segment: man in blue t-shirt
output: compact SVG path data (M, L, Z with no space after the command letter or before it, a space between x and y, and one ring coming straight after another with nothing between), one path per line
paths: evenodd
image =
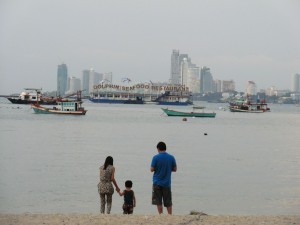
M165 207L167 208L168 214L172 214L172 205L171 182L171 173L177 171L177 167L175 158L171 155L166 152L166 144L163 142L159 142L157 145L158 154L153 157L152 159L150 171L154 172L153 177L152 200L152 205L157 205L157 209L159 214L163 213L163 209L162 202L163 202Z

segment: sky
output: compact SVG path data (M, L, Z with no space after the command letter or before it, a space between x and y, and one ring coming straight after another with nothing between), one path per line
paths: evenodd
M63 63L67 64L69 75L82 79L82 70L93 68L98 73L113 72L113 83L120 83L123 77L130 78L133 82L162 81L168 81L170 77L171 55L173 48L189 55L193 63L200 67L204 66L209 67L214 79L227 80L234 79L237 91L244 91L248 80L253 80L257 85L258 90L274 86L279 89L291 89L291 74L300 73L300 0L294 0L132 0L0 0L0 94L20 93L25 88L41 88L45 91L55 91L57 86L57 66Z

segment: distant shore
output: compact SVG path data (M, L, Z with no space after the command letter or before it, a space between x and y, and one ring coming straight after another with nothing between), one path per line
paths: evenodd
M197 224L206 225L234 225L232 224L241 225L257 225L261 224L270 225L300 225L300 216L260 216L229 216L223 215L219 216L205 215L174 215L170 216L166 215L119 215L110 214L112 215L90 214L33 214L28 213L24 214L0 214L0 225L41 225L45 224L50 225L105 225L130 225L134 224L139 225L147 225L151 224L160 225L170 225L168 224L177 225L185 225L189 224L193 225Z

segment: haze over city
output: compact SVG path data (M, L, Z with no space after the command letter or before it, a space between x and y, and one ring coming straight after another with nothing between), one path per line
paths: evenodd
M43 88L44 91L55 91L57 86L57 65L65 62L68 66L68 75L81 78L83 70L93 68L99 72L112 72L114 82L120 82L123 77L129 77L133 82L148 81L168 81L170 77L170 64L172 49L179 49L181 53L188 54L192 61L200 67L205 66L209 67L214 78L225 80L234 80L238 91L244 91L248 80L254 80L260 90L273 86L282 89L290 89L291 75L300 72L300 1L294 0L259 0L245 1L233 0L223 1L211 0L199 1L195 0L183 1L172 0L156 1L141 1L137 0L115 1L70 1L47 0L43 1L33 0L1 0L0 8L0 94L18 93L26 87Z

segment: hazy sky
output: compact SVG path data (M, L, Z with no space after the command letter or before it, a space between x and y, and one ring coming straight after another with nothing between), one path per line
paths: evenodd
M43 88L44 92L56 90L57 74L57 64L66 63L68 67L69 76L82 77L82 70L92 68L98 72L112 72L114 82L119 83L122 77L127 77L136 82L143 81L167 81L170 76L170 61L172 49L178 49L182 53L187 53L196 65L210 67L214 79L233 79L236 83L237 89L244 91L247 81L252 80L256 82L259 88L266 88L273 85L280 89L290 88L291 73L300 73L300 0L150 0L32 0L0 0L0 94L20 93L25 87Z

